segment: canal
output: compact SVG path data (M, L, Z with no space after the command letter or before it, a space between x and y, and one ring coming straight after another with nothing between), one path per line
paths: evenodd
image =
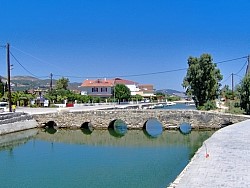
M120 135L115 134L110 130L95 130L92 132L88 132L81 130L65 130L61 129L52 131L46 131L43 129L33 129L31 130L0 136L0 177L1 187L34 187L38 188L47 187L66 187L86 187L90 188L103 187L116 188L114 187L126 188L130 187L145 188L165 188L173 181L189 162L191 158L204 141L212 135L214 131L193 131L188 134L182 134L178 131L164 131L156 136L151 136L142 130L135 131L129 130L124 134Z

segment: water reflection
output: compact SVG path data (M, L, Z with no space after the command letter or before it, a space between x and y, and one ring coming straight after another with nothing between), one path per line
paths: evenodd
M188 144L195 145L200 142L197 140L203 140L211 136L214 131L193 131L189 134L185 136L178 131L168 131L166 130L162 132L161 136L156 139L152 139L152 137L145 136L144 132L140 130L130 130L123 136L119 136L113 132L109 130L95 130L91 135L87 135L83 134L81 130L70 130L60 129L57 133L53 135L45 133L44 131L40 130L38 135L36 137L42 140L45 140L51 142L57 142L77 144L100 145L105 145L128 146L163 146L170 145L168 146L177 145L186 145ZM116 138L119 137L119 139Z
M44 129L45 132L51 134L55 134L57 131L58 130L53 127L48 127Z
M179 126L180 133L181 132L183 134L188 134L192 131L192 127L191 124L185 122L183 123Z
M49 134L42 129L39 129L37 134L31 137L15 141L10 150L4 151L0 148L0 161L2 161L0 171L0 181L2 187L35 187L39 188L46 187L86 187L90 188L101 187L119 188L136 187L150 188L153 187L165 187L176 178L186 165L192 156L202 144L214 131L193 131L189 134L184 136L178 131L163 131L160 137L156 139L152 139L148 137L140 130L130 130L123 136L118 139L110 134L109 130L95 130L89 135L83 134L82 130L74 130L58 129L57 134ZM16 181L5 181L10 177ZM23 132L22 137L29 134ZM55 178L55 175L62 178ZM40 177L44 177L42 182ZM124 178L125 174L126 180Z
M143 129L143 131L146 136L150 138L155 138L161 135L163 131L162 124L156 119L150 119L144 124Z
M113 136L117 137L121 137L125 135L127 132L127 126L125 122L119 119L112 121L109 126L108 129L109 133Z
M31 130L22 131L14 133L7 134L5 135L1 135L0 138L0 150L4 150L7 149L12 150L13 148L26 143L29 140L34 137L38 134L38 130L36 129L29 129Z

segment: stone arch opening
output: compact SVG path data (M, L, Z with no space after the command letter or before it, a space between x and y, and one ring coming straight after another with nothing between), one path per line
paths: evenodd
M192 129L192 125L190 123L184 122L180 124L178 128L181 133L183 134L187 134L191 133Z
M94 129L92 124L89 122L85 122L80 126L82 127L80 127L83 133L86 134L91 134L92 133Z
M119 119L116 119L110 122L108 127L109 133L113 136L119 136L117 137L124 136L127 132L127 125L124 121Z
M152 119L148 119L143 125L143 131L146 136L150 137L155 138L161 135L163 131L163 127L161 123L155 118L150 118Z
M47 124L46 122L44 127L47 128L52 128L57 127L57 124L53 121L48 121Z
M108 129L114 129L114 123L117 119L113 120L109 123Z

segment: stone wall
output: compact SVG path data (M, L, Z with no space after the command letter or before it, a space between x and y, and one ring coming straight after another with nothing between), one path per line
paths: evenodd
M5 114L0 114L0 135L16 132L24 130L36 128L38 125L31 115L24 113L3 113Z
M101 111L93 111L71 112L65 112L45 114L33 115L34 119L38 122L39 127L45 126L44 125L49 122L54 122L58 127L63 128L80 128L83 123L88 122L92 124L95 129L107 129L110 123L114 120L119 119L124 121L127 125L129 129L141 129L148 119L155 118L161 123L165 129L177 128L182 122L190 123L194 129L217 129L227 125L232 124L243 121L250 118L249 116L239 115L226 114L222 113L192 110L105 110Z

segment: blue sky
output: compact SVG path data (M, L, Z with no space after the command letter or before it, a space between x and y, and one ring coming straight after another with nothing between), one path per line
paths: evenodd
M117 76L124 76L123 78L146 84L153 84L156 89L170 88L184 91L181 85L187 70L171 72L166 71L187 68L187 60L189 56L199 56L204 53L208 53L212 55L214 62L218 62L250 55L250 1L246 0L125 0L15 0L0 0L0 45L5 45L8 41L11 47L11 51L18 62L12 57L11 62L14 68L11 72L12 76L23 75L36 76L45 79L52 73L55 79L67 76L71 82L79 82L92 77L101 78ZM246 66L240 71L246 62L247 58L219 64L217 65L224 77L222 84L232 85L230 76L233 73L238 75L233 77L236 85L240 80L244 74ZM6 76L6 53L4 48L0 48L0 75ZM142 75L157 72L166 72L159 74ZM130 76L128 75L141 75L142 76Z

